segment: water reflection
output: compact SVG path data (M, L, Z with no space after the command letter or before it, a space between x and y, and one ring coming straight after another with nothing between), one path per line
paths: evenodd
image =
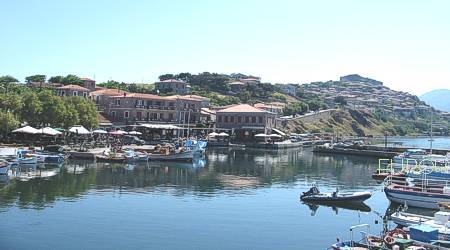
M284 188L304 183L305 189L309 186L308 182L315 182L325 191L339 185L341 190L352 190L373 188L378 185L370 179L370 174L376 167L376 160L356 157L339 156L313 155L310 149L293 149L281 151L209 149L206 158L195 160L193 164L181 163L156 162L132 164L121 164L95 163L91 161L72 161L63 165L40 165L22 166L14 172L10 178L2 176L0 190L0 206L4 208L15 206L22 208L32 208L41 209L52 205L59 199L75 200L81 198L85 195L106 192L133 193L161 193L179 196L183 196L187 193L200 196L212 196L219 192L240 193L246 193L250 190L272 186Z
M361 202L362 203L351 203L331 204L322 204L307 202L309 203L303 203L307 206L308 206L311 212L311 216L315 216L317 211L320 207L325 207L330 208L334 211L337 216L339 212L339 209L359 211L362 212L370 212L372 211L370 207L366 204Z

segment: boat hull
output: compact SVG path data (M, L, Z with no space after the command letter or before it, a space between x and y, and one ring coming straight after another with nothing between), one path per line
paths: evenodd
M148 160L151 161L168 161L187 162L192 162L193 160L193 153L192 151L188 151L186 152L168 155L156 154L149 154L148 156Z
M314 195L301 197L301 200L305 202L327 203L331 203L350 202L361 202L370 198L372 194L369 192L358 192L360 193L356 193L344 195L339 195L335 196L329 195Z
M389 187L385 187L384 191L388 199L393 202L400 204L405 204L405 203L409 206L423 208L439 210L438 202L450 202L450 195L440 194L430 194L419 192L415 192L399 190L393 189Z

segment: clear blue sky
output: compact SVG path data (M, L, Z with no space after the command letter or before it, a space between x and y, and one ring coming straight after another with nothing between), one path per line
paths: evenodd
M341 75L356 73L383 81L389 87L418 94L437 88L450 88L450 1L379 0L365 1L356 0L326 1L248 1L244 0L202 1L153 0L145 1L98 1L94 0L60 1L27 1L1 0L0 29L0 75L10 74L23 81L25 76L40 73L50 76L72 73L102 81L110 79L128 82L154 82L160 74L184 72L196 73L205 71L224 73L238 72L262 76L263 81L286 83L303 83L313 81L336 79Z

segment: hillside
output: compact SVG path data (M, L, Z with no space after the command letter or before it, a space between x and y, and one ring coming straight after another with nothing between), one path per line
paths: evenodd
M442 111L450 112L450 90L446 89L437 89L439 90L434 90L426 93L420 96L420 99L433 107Z
M364 136L382 136L386 132L391 135L417 135L423 133L427 128L428 124L426 120L418 119L415 121L409 121L405 119L395 118L391 118L387 120L383 120L371 113L363 110L341 109L336 109L317 119L305 119L299 118L288 121L284 128L289 132L302 133L308 132L317 133L321 132L338 134L341 135Z

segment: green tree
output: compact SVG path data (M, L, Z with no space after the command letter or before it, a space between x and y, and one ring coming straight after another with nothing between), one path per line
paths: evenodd
M13 93L10 93L6 94L0 94L0 110L2 110L8 112L19 113L23 105L22 99L20 95Z
M74 106L78 112L79 120L79 124L80 124L87 128L94 128L98 127L98 112L97 112L95 104L89 100L86 99L81 97L71 97L67 99L71 100L70 101Z
M41 119L40 117L42 110L42 104L40 100L39 99L37 94L33 92L28 92L30 93L25 93L23 97L23 107L21 112L21 116L23 121L27 121L30 125L35 126L39 125Z
M56 96L50 91L43 91L38 94L39 99L42 104L42 111L40 117L40 123L45 126L49 125L56 127L62 126L64 119L65 112L66 112L64 104L60 97Z
M78 85L82 86L84 83L79 77L75 75L70 74L65 77L61 79L61 83L65 85L69 85L71 84Z
M162 81L172 79L173 79L176 77L172 74L164 74L159 76L159 80Z
M2 89L4 93L8 93L9 88L11 84L11 83L15 83L19 81L18 80L11 76L7 75L5 76L1 76L0 79L0 86Z
M65 114L62 121L63 124L62 125L63 127L68 128L77 124L79 124L79 113L76 106L71 102L70 98L64 98L63 101L64 101L65 109Z
M62 76L54 76L50 77L48 81L51 83L62 83L62 79L65 77Z
M11 112L6 112L0 111L0 132L5 135L11 131L19 127L20 125L20 123L14 116Z
M26 82L28 83L32 82L39 83L37 82L41 83L44 83L46 80L46 75L31 75L33 76L29 76L25 78Z
M342 96L338 96L334 98L334 102L338 104L341 107L345 107L343 106L347 105L347 103L344 97Z

